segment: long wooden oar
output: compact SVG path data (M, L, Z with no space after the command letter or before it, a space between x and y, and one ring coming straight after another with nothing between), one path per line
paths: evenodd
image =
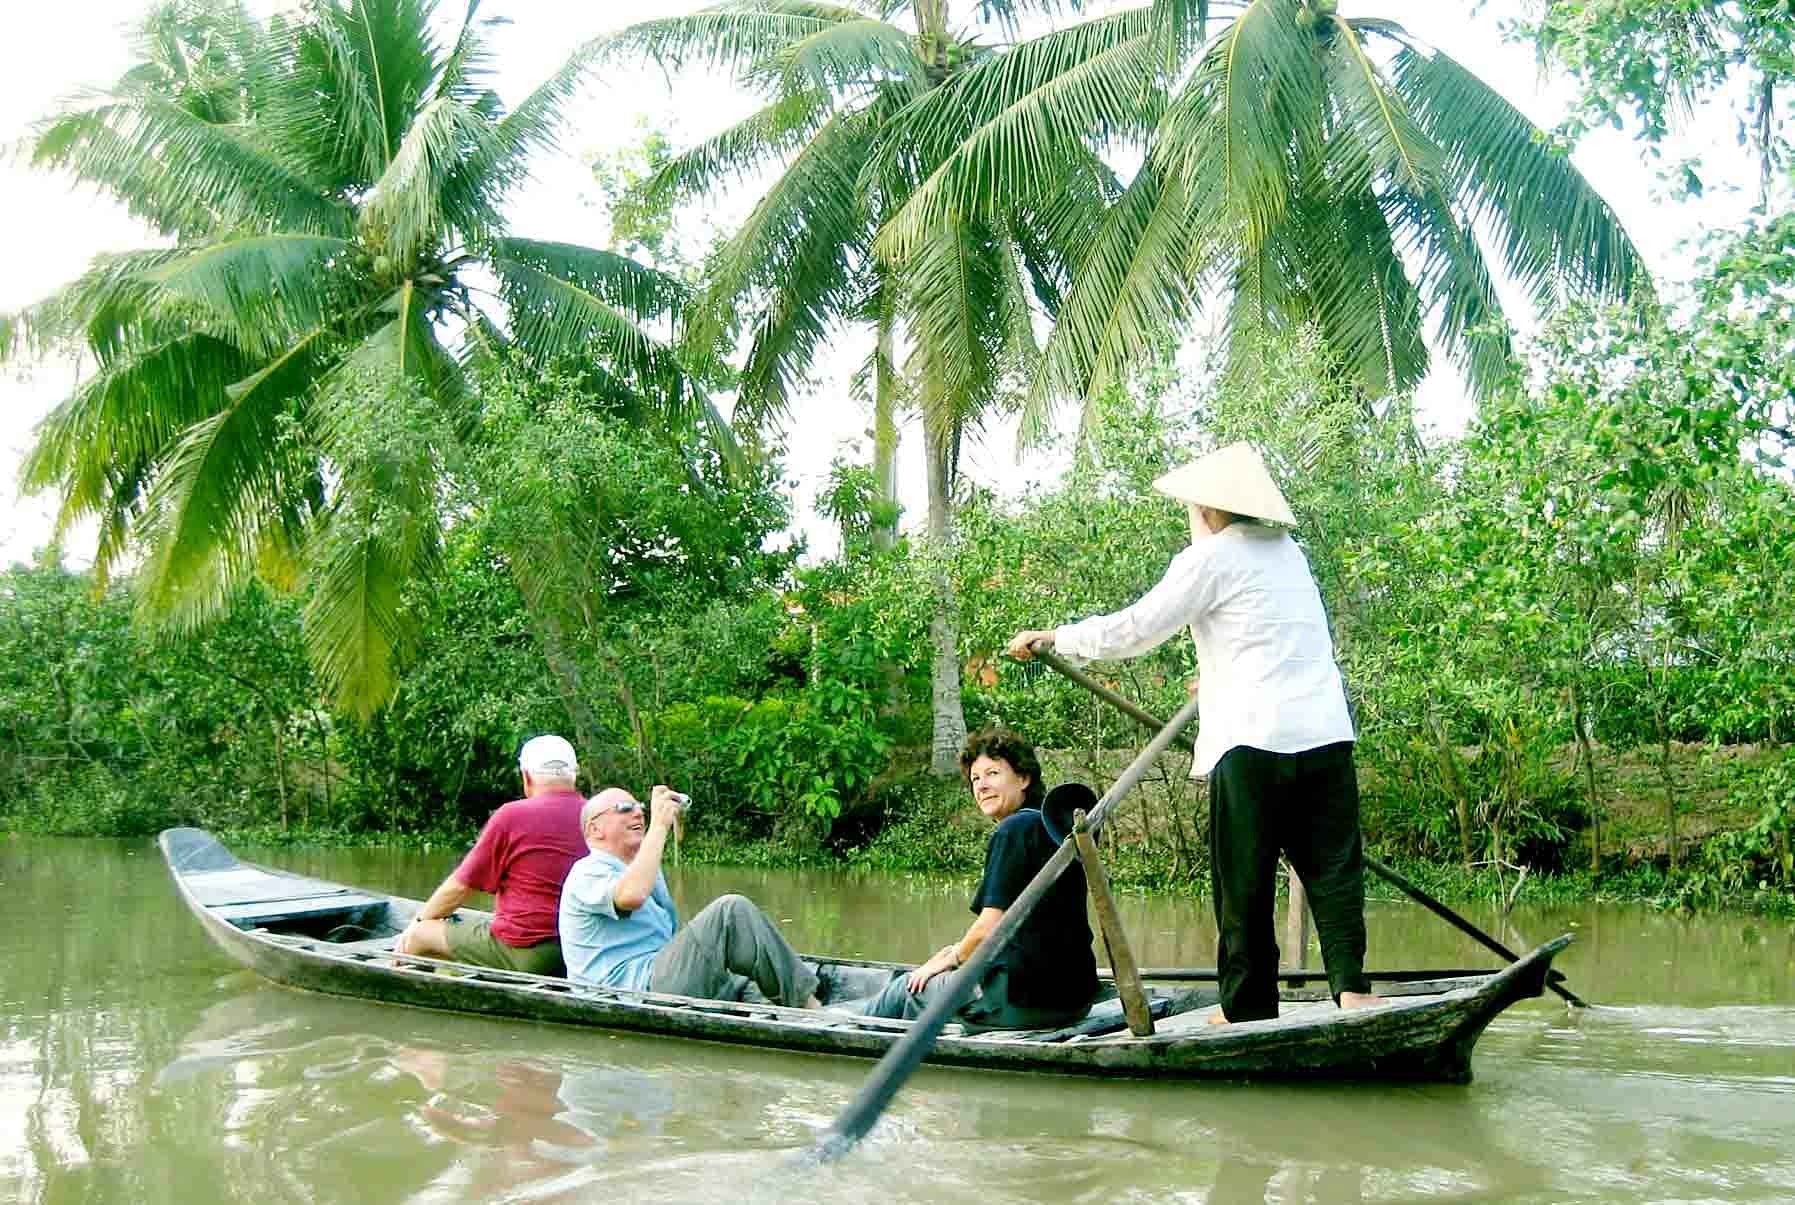
M1518 961L1520 956L1493 937L1416 886L1367 852L1363 857L1364 866L1375 874L1511 963ZM1160 727L1156 717L1071 665L1054 652L1036 646L1033 651L1036 658L1151 729ZM1554 971L1547 981L1547 987L1576 1008L1589 1007L1586 1002L1559 984L1563 975Z
M940 994L916 1021L911 1031L884 1055L860 1092L808 1153L815 1161L830 1162L847 1153L872 1127L905 1081L930 1051L945 1025L969 999L992 961L1001 953L1030 912L1077 855L1074 840L1069 836L1005 912L1001 921L977 948L972 958L952 977L950 990ZM1193 699L1166 724L1127 768L1087 816L1087 830L1096 833L1115 802L1132 790L1159 756L1196 716L1197 702Z

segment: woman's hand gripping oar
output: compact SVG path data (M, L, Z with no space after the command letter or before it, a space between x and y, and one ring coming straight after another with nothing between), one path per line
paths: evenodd
M1520 956L1492 936L1426 893L1370 854L1363 854L1366 868L1511 963L1519 961ZM1035 642L1029 650L1034 657L1150 728L1160 727L1157 718L1069 664L1042 642ZM1588 1003L1549 977L1547 987L1574 1007L1588 1007ZM1555 970L1551 975L1561 981L1562 975Z
M926 1057L946 1024L968 1000L990 964L1001 953L1024 920L1077 854L1073 837L1069 835L1011 906L971 958L953 977L951 988L930 1004L908 1034L887 1051L856 1098L809 1151L808 1158L825 1163L842 1157L867 1134L908 1077ZM1153 763L1195 717L1198 704L1193 700L1158 732L1087 816L1087 829L1095 834L1112 806L1139 782Z

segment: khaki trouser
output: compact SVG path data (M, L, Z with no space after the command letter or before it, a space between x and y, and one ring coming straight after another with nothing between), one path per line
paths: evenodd
M559 940L551 939L526 947L511 946L490 933L491 920L464 921L458 914L451 914L445 926L445 939L450 959L458 962L547 976L562 976L566 974Z
M719 897L679 929L672 941L655 956L649 984L650 991L715 999L738 999L740 987L738 976L752 981L768 999L787 1006L802 1007L815 992L817 973L800 959L767 916L747 898L735 894Z

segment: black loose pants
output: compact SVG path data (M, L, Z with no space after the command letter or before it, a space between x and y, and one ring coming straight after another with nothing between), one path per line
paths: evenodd
M1290 755L1238 745L1223 756L1209 774L1212 887L1219 937L1217 961L1222 1010L1231 1022L1277 1017L1279 953L1275 932L1276 864L1282 853L1306 886L1332 994L1337 1002L1342 992L1369 992L1369 983L1364 974L1363 859L1358 790L1351 742L1341 742Z

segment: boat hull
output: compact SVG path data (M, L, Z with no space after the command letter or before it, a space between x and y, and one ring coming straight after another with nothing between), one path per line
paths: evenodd
M418 905L413 901L286 874L240 861L200 830L178 829L163 833L159 842L181 896L219 949L257 974L288 987L412 1007L825 1054L878 1058L908 1031L911 1023L747 1003L588 987L563 980L392 954L391 941ZM1010 1070L1143 1078L1326 1079L1468 1082L1475 1043L1492 1019L1512 1003L1542 994L1553 957L1571 940L1557 938L1497 973L1429 981L1410 972L1402 981L1374 985L1393 996L1384 1006L1344 1012L1333 1007L1322 989L1286 988L1284 1014L1275 1020L1220 1026L1205 1023L1216 997L1213 985L1156 987L1157 1033L1136 1038L1125 1030L1082 1034L944 1033L928 1056L931 1063ZM894 964L817 959L826 980L877 980Z

